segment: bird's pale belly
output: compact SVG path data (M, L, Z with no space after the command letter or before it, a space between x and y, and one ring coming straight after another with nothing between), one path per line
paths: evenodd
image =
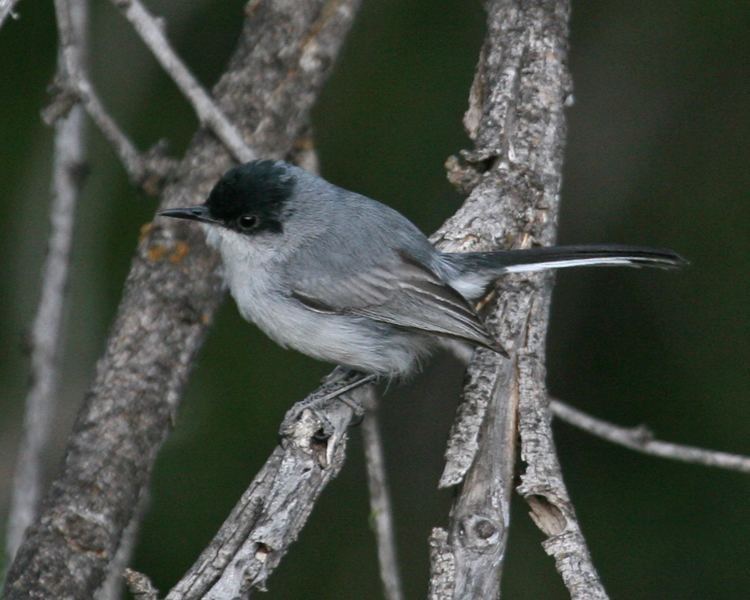
M433 345L428 337L355 315L322 313L311 310L298 301L271 288L262 273L250 282L243 278L242 285L235 286L230 279L230 289L243 317L254 323L273 340L284 347L288 347L320 360L349 367L366 372L391 377L404 375L418 367L419 359L427 355Z

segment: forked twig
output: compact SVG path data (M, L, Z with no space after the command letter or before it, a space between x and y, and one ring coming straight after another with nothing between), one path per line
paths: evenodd
M467 202L433 239L445 251L491 250L501 240L516 247L553 243L558 210L565 131L564 104L570 85L567 63L569 1L543 3L501 0L486 0L487 30L463 121L474 147L448 160L449 179L470 196ZM464 394L503 398L507 407L516 398L522 465L518 490L531 507L533 519L546 536L543 547L551 555L570 595L578 600L607 598L590 556L563 479L552 436L545 384L544 353L551 285L548 277L505 277L497 300L488 306L488 320L501 345L512 352L513 363L500 378L496 361L489 361L470 378ZM430 541L432 565L430 599L445 600L461 597L497 597L509 516L501 507L509 506L508 473L513 473L515 413L503 418L491 404L479 402L464 408L449 445L448 464L441 483L462 484L459 500L454 504L448 530L434 529ZM482 457L483 448L491 439L501 449L502 470ZM471 366L476 368L483 355L477 352ZM482 503L485 490L496 500Z
M43 111L43 117L47 123L55 122L79 101L103 135L114 149L132 182L152 193L157 193L162 183L173 171L176 163L164 155L163 146L159 143L145 155L141 155L130 140L122 131L104 107L88 77L82 60L76 51L78 34L74 28L67 0L55 0L56 19L58 28L61 59L65 67L56 79L58 92L52 103Z
M653 432L644 426L630 427L623 427L590 415L556 399L551 399L550 408L553 414L562 421L602 439L638 452L667 459L746 473L750 473L750 456L747 456L663 441L654 438Z

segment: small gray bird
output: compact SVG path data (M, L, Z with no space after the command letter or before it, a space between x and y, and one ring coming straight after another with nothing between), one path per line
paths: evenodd
M340 188L295 166L278 161L258 160L230 169L214 187L204 205L164 210L159 215L199 221L210 243L222 256L226 281L242 316L256 325L281 346L293 348L312 357L366 373L390 378L410 374L447 337L504 353L479 319L473 303L484 296L495 281L504 274L591 265L651 266L675 269L686 262L672 250L612 245L561 246L490 252L444 253L434 248L422 232L400 213L372 199Z

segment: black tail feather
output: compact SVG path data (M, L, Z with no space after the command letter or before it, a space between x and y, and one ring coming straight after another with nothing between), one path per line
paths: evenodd
M504 251L467 253L454 255L467 267L477 269L488 269L498 273L527 271L562 268L573 266L644 266L671 269L683 267L689 264L681 255L670 249L610 244L599 245L578 245L543 247Z

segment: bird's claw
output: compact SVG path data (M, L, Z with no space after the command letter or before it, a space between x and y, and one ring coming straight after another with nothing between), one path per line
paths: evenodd
M334 434L334 427L326 413L326 409L330 404L332 400L340 400L352 410L353 416L352 423L356 425L360 423L364 414L364 407L354 399L345 394L365 384L373 382L377 378L373 375L368 375L343 367L338 367L325 378L321 393L314 394L293 405L287 412L280 427L279 434L282 439L287 439L293 437L298 439L302 436L307 436L317 441L324 441Z

